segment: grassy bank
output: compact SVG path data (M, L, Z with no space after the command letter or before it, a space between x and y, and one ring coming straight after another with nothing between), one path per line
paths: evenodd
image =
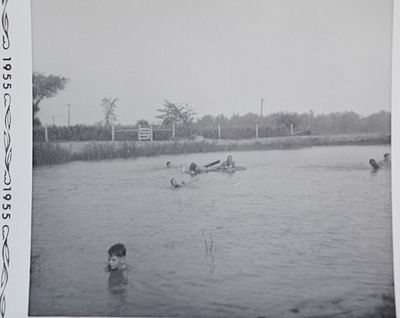
M184 140L169 141L135 142L129 141L107 142L96 141L90 142L70 142L48 143L34 143L33 152L33 162L34 166L57 164L75 160L98 160L120 158L131 158L169 154L199 153L204 152L231 151L263 150L278 149L292 149L315 146L352 145L367 145L390 144L391 140L390 135L376 134L361 134L357 135L297 136L265 138L241 140L204 140L200 141Z

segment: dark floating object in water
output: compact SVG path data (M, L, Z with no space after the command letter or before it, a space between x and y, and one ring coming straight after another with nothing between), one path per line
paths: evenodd
M208 171L213 172L219 172L232 173L238 171L242 171L247 170L247 168L242 166L235 166L237 167L230 168L218 167L214 169L211 169Z
M220 163L220 160L218 160L213 162L212 162L204 166L206 168L208 168Z
M208 172L211 167L221 162L218 160L207 164L203 166L202 167L193 162L191 163L188 170L186 169L183 170L183 172L189 173L193 176L197 175L198 174Z
M200 173L213 172L232 173L236 172L237 171L242 171L247 170L247 168L242 166L239 166L232 168L217 167L208 169L203 171L197 171L196 168L197 166L193 167L189 167L189 169L183 169L184 174L185 173L188 173L192 175L196 175Z
M369 161L370 165L375 169L373 170L378 170L380 167L378 163L373 159L370 159Z

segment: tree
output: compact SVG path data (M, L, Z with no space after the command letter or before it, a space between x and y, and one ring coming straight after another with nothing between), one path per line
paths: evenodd
M105 126L109 126L116 123L117 121L117 117L115 111L117 106L116 102L118 101L118 98L108 98L104 97L101 101L100 105L103 109L104 116L104 120L103 122Z
M300 123L299 116L297 113L281 112L280 111L277 115L277 123L278 125L283 124L286 128L290 130L291 129L291 125L293 125L293 128L296 128L299 124Z
M228 123L229 123L229 119L222 114L220 114L216 116L215 121L216 124L225 125Z
M47 76L42 73L34 72L32 77L33 89L32 87L33 93L33 125L41 125L40 120L36 116L40 109L39 105L43 99L54 97L59 91L64 89L68 81L68 79L64 77L53 75L47 75Z
M242 121L242 118L239 113L233 113L230 118L229 121L230 125L235 126L240 126Z
M241 126L245 126L249 127L250 126L254 127L259 121L260 117L256 114L252 113L247 113L241 117Z
M381 111L378 113L376 113L366 117L362 119L362 124L363 130L364 132L385 133L390 133L391 123L391 113L389 112Z
M162 124L169 127L173 123L177 124L181 126L186 137L190 137L193 131L194 121L194 115L197 113L187 105L183 106L172 103L167 100L164 100L164 108L156 110L162 113L155 118L162 119Z
M197 120L197 127L200 128L209 128L214 126L214 120L213 116L209 115L205 115L200 119Z
M135 126L137 127L142 126L146 126L146 127L150 126L149 122L148 121L144 119L141 119L137 121Z
M158 109L156 110L162 114L159 115L155 117L161 119L162 119L162 124L166 126L170 126L173 122L178 123L181 119L181 115L182 107L177 106L176 104L172 103L167 100L164 100L164 108Z
M180 115L180 122L182 125L183 130L186 137L190 137L193 134L194 130L194 115L196 114L187 104L185 107L180 109L181 114Z
M350 111L345 111L338 116L337 127L338 133L346 133L359 132L360 116L360 115L354 112Z

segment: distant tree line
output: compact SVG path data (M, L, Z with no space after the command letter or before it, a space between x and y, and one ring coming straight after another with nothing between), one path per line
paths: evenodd
M154 131L153 136L155 140L167 140L172 138L172 125L174 125L176 138L189 138L195 135L201 135L206 138L242 139L255 137L257 132L259 137L289 136L292 131L304 130L309 134L319 135L334 134L375 133L390 133L391 113L383 111L367 116L362 116L352 111L339 112L315 115L313 110L305 113L287 112L282 111L263 116L252 113L242 114L233 114L229 117L222 114L216 116L206 115L196 119L196 111L187 104L179 104L164 100L162 107L157 110L159 114L156 118L160 119L161 123L152 124ZM118 130L131 129L151 125L146 119L140 119L134 124L127 126L118 125L116 112L118 98L109 98L103 97L100 103L104 115L103 119L92 126L82 125L77 125L69 127L61 127L51 126L48 130L49 140L60 141L109 140L111 136L111 125L117 125ZM49 75L33 72L33 111L34 141L40 141L44 139L44 130L37 116L42 100L53 97L64 88L69 80L61 76ZM116 135L116 140L137 140L137 132L132 131Z
M234 114L230 117L222 115L215 116L207 115L202 117L196 121L195 126L198 131L204 130L210 127L214 127L219 124L223 127L253 127L257 125L260 127L268 127L271 129L279 129L289 134L292 124L294 130L310 128L312 134L320 135L325 134L341 134L364 133L389 133L391 125L391 112L382 111L368 116L362 116L352 111L338 112L324 114L314 115L313 110L306 113L286 112L278 112L262 117L253 113L249 113L244 115Z
M259 138L267 137L286 136L290 135L290 126L292 122L295 130L311 128L309 133L313 135L348 134L375 133L390 133L390 126L391 116L390 112L381 111L365 117L353 112L345 112L315 115L311 112L301 114L280 112L261 117L255 114L250 113L241 116L236 114L228 118L223 115L213 116L207 115L195 120L190 124L189 128L181 123L175 123L175 137L179 139L192 137L194 135L201 135L206 138L213 139L218 139L218 125L220 125L222 139L240 139L255 138L257 124ZM49 126L48 131L50 141L70 141L111 140L111 127L102 125L75 125L69 127ZM168 140L172 138L172 122L165 126L161 123L152 125L154 131L153 136L155 140ZM116 131L137 129L139 125L144 126L150 126L149 122L145 120L138 120L134 125L115 125ZM115 140L137 140L137 131L115 133ZM44 128L38 125L34 130L34 141L44 141ZM292 119L287 122L287 118Z
M262 116L252 113L248 113L243 115L237 114L233 114L229 117L222 114L215 116L209 115L205 115L195 121L196 112L187 105L183 106L164 100L164 108L157 109L162 114L156 117L162 120L163 126L170 126L172 122L182 127L186 137L195 134L201 134L210 130L214 130L219 125L224 128L231 130L235 128L242 131L240 137L245 129L254 130L257 124L260 130L269 130L265 136L284 135L288 135L292 130L304 130L309 129L312 134L340 134L363 133L390 133L391 113L383 111L367 116L362 116L352 111L336 112L316 115L311 110L305 113L287 112L282 111L273 113L266 116ZM253 137L255 133L248 134Z

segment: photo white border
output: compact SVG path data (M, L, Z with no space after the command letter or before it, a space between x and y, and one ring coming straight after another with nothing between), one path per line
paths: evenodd
M4 105L1 110L3 137L3 144L1 152L0 177L2 184L2 204L11 204L11 209L5 210L3 205L0 225L2 238L1 251L2 267L0 279L0 312L1 318L13 318L28 317L30 260L31 220L32 166L32 82L31 9L31 0L2 0L2 51L1 55L2 71L5 64L4 58L12 57L10 62L11 68L6 74L11 74L11 88L4 89L1 84L1 94ZM393 0L393 15L394 13L393 29L392 102L391 106L392 116L392 193L394 272L396 295L399 295L400 277L400 196L398 195L400 187L400 79L400 0ZM400 318L400 297L395 297L396 313ZM12 196L5 199L6 193ZM6 97L7 92L11 98ZM11 217L6 217L9 212ZM2 83L6 82L2 77ZM5 190L11 186L11 190Z
M393 9L392 56L392 95L391 106L392 120L391 131L392 153L392 159L393 163L392 168L392 213L393 243L394 275L395 297L396 317L400 317L400 233L400 197L398 194L400 190L400 124L400 54L400 0L393 0Z
M1 51L1 66L2 72L1 83L1 97L3 106L1 108L1 129L3 133L3 143L1 147L0 176L2 193L1 198L2 214L0 218L0 222L2 241L1 249L2 253L1 287L0 311L1 317L27 317L28 312L30 257L31 216L32 162L32 74L31 25L31 9L29 0L2 0Z

